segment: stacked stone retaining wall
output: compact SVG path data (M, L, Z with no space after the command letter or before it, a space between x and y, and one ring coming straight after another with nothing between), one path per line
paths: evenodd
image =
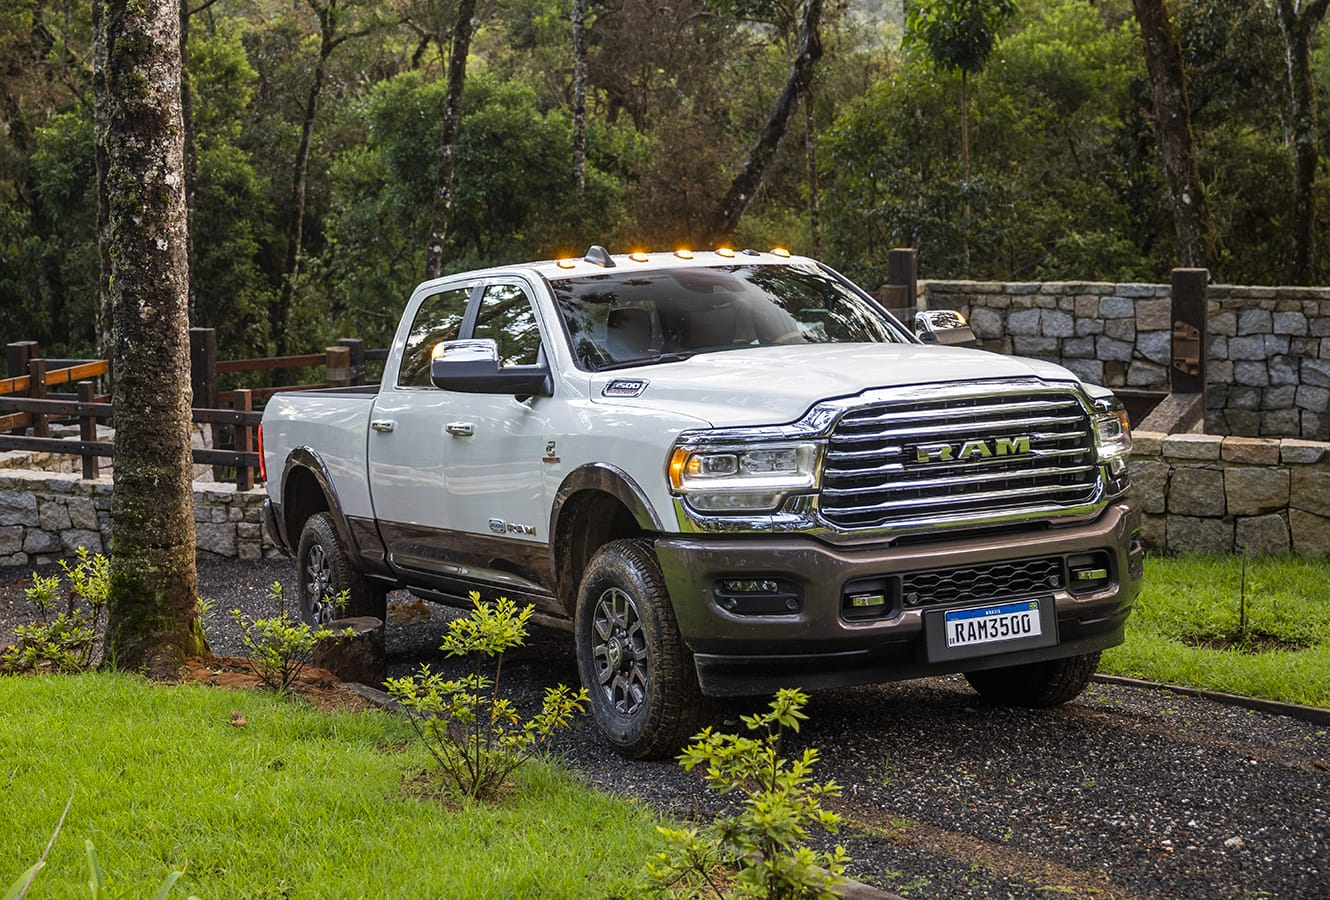
M1169 285L1077 282L1013 283L958 281L920 281L919 307L957 309L966 315L981 346L994 351L1044 359L1064 365L1085 380L1113 388L1168 391L1172 327ZM1208 289L1208 352L1206 433L1245 436L1293 437L1320 441L1330 440L1330 288L1213 286Z
M1276 439L1196 434L1170 434L1136 433L1130 465L1133 485L1144 511L1143 536L1148 546L1171 553L1244 553L1269 555L1293 552L1306 557L1330 557L1330 444L1296 439Z
M0 468L0 565L32 566L72 557L80 546L95 552L109 553L111 480L105 476L85 481L78 474L14 468ZM240 492L233 485L211 482L194 482L194 514L198 554L254 560L279 553L263 533L261 506L265 495L262 489Z

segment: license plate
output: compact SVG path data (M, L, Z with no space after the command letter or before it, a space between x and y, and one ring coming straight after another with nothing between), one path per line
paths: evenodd
M1038 600L1029 600L988 607L948 611L944 616L946 647L954 648L1039 637L1042 633Z
M997 602L989 605L947 610L932 610L925 612L925 644L927 661L936 663L999 654L1003 654L1054 646L1059 643L1055 599L1051 597L1038 597L1015 601Z

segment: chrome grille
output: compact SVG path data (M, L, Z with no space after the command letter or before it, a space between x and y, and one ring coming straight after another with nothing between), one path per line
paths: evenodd
M908 573L902 576L902 601L907 608L969 602L987 603L1007 599L1050 593L1063 585L1063 565L1061 557L1054 557L996 563L980 566Z
M951 396L937 399L875 404L853 409L840 417L829 439L823 472L820 511L826 521L841 529L981 524L1039 511L1051 512L1083 506L1097 498L1099 474L1089 416L1074 393L1028 391L1014 394ZM1029 438L1028 453L1022 445Z

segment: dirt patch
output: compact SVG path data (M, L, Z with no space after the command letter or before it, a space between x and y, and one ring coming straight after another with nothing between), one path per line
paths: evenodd
M306 665L291 688L292 692L323 711L358 711L372 708L372 704L349 688L333 674L321 668ZM187 682L235 690L272 690L265 686L246 658L233 657L189 658L182 671L182 679Z

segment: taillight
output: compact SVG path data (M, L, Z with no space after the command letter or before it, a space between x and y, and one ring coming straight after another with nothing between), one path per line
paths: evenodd
M263 436L263 425L259 424L256 431L256 439L259 462L259 474L260 480L266 482L267 478L266 473L266 467L264 459Z

